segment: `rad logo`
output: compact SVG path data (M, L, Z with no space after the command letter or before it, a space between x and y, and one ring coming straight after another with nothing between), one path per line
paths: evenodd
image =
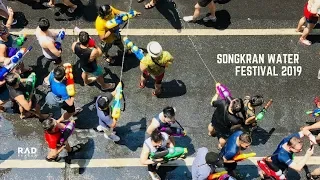
M33 147L28 148L18 147L18 156L21 157L36 157L37 155L36 156L37 152L37 148Z

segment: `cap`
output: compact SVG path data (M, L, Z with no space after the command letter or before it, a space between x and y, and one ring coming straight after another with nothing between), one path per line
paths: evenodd
M108 108L109 106L109 105L113 99L113 97L111 93L108 93L104 96L99 97L98 101L97 102L99 108L103 110Z
M218 154L214 152L208 152L205 157L206 163L212 165L219 167L223 167L223 162L222 158L220 158L219 154Z
M148 43L147 48L148 54L150 54L150 56L156 58L161 56L162 54L162 49L161 45L157 42L156 41L152 41Z

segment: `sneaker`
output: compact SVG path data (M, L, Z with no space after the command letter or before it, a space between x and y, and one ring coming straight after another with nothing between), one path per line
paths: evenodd
M96 127L98 128L96 128L99 132L103 132L103 128L100 124L99 126Z
M151 176L152 180L161 180L161 179L157 173L155 172L148 171L149 175Z
M183 19L185 22L189 22L194 21L193 16L184 16Z
M210 19L212 22L216 22L217 18L214 16L210 16L212 15L205 17L203 19L204 22L208 22Z
M310 41L306 39L300 39L299 41L303 44L309 46L311 45L311 41Z
M116 136L118 135L112 134L109 136L105 134L104 133L104 137L107 139L109 139L115 142L118 142L120 139L120 137Z

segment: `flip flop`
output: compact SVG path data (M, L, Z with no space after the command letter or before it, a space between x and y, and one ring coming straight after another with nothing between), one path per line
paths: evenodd
M156 6L154 5L156 4L153 4L149 2L149 4L148 2L145 6L145 9L151 9Z
M45 159L49 162L59 162L61 159L62 158L58 156L55 158L50 158L50 159L46 157Z
M49 2L45 2L41 4L43 5L43 6L48 8L52 8L56 6L52 5L50 5Z
M79 107L76 107L75 110L75 112L73 116L76 116L83 111L83 108Z
M81 149L81 145L79 144L76 145L72 147L71 146L71 151L67 153L73 153L77 152Z
M105 59L109 64L113 64L115 61L115 59L108 57L109 58L105 58Z
M145 83L142 82L144 81L140 81L139 86L140 90L141 89L145 88Z
M162 93L161 89L157 94L154 90L152 93L153 96L157 97Z
M115 88L115 83L109 83L108 82L109 86L108 88L101 88L102 91L113 89Z

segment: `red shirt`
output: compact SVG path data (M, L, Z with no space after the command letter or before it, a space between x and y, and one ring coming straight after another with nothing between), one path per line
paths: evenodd
M54 131L54 133L47 133L49 132L45 131L45 139L50 149L56 149L57 147L57 143L58 145L61 135L61 133L58 127L56 127Z

